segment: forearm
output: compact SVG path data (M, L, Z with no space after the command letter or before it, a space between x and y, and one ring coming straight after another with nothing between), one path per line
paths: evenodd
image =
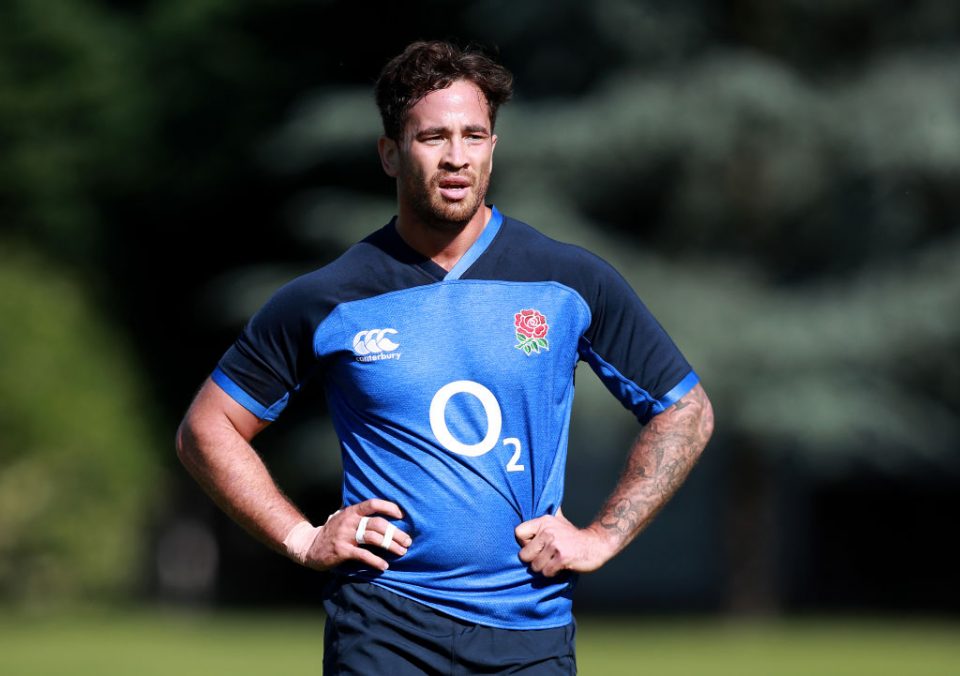
M610 549L608 559L628 545L648 524L679 488L696 462L710 437L713 429L713 410L701 386L698 385L669 409L653 418L642 430L631 448L625 468L613 491L590 528L603 536Z
M198 419L188 414L177 434L178 455L187 470L221 509L242 527L261 541L277 551L284 552L283 540L292 527L305 518L278 488L258 454L247 440L230 424L228 419L217 420L215 416L208 416Z
M641 432L631 448L626 467L611 495L594 521L587 528L579 529L566 519L560 511L521 523L514 531L521 548L519 558L530 565L532 571L551 577L564 570L586 573L598 569L624 548L650 521L681 485L707 443L713 428L713 411L702 387L698 385L674 405L654 418Z
M411 537L386 519L403 519L403 514L395 503L375 498L347 506L331 515L322 525L310 525L300 512L280 491L250 441L267 425L237 403L208 378L198 393L178 430L176 443L178 455L188 471L221 509L259 540L301 564L319 570L328 570L348 560L358 561L374 569L387 570L388 562L367 549L364 545L378 546L397 556L403 556L412 542Z

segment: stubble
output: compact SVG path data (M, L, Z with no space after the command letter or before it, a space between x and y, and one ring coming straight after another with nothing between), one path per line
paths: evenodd
M419 219L430 228L446 232L462 230L471 220L483 204L489 185L489 174L478 174L474 172L454 174L437 173L428 178L411 166L411 171L406 172L405 189L410 199L411 208ZM447 201L440 193L440 184L442 180L453 176L467 177L471 182L471 192L467 198L457 201Z

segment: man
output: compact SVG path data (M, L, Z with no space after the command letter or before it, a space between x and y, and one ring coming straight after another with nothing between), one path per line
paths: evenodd
M571 592L576 574L596 570L628 544L681 484L712 433L712 410L694 372L624 280L606 264L584 250L549 239L485 203L497 138L493 132L497 109L511 95L511 74L486 56L439 42L413 43L385 67L375 88L385 130L378 146L383 170L397 181L397 217L334 262L285 286L256 314L197 395L178 432L178 451L186 467L228 514L263 542L308 567L337 573L324 603L328 613L324 662L326 673L575 673ZM311 524L276 486L249 442L284 408L291 394L312 378L324 385L343 456L343 507L320 525ZM629 453L626 469L594 522L581 530L562 516L561 506L574 368L581 358L589 363L616 397L645 424Z

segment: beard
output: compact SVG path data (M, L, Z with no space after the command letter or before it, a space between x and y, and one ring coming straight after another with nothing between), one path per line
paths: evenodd
M447 232L462 230L482 206L489 186L489 173L478 174L474 172L453 174L437 173L429 177L415 169L407 172L402 186L410 201L411 208L420 220L430 228ZM441 181L452 176L465 177L471 181L468 194L464 199L456 201L446 200L440 193Z

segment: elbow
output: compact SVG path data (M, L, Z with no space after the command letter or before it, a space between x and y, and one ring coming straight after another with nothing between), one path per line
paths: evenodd
M181 422L176 432L174 443L177 456L181 463L188 468L192 465L191 461L194 457L194 452L195 444L192 443L194 436L191 427L190 419L188 414Z
M685 403L693 405L684 408L692 414L686 419L687 432L691 443L691 448L695 449L697 457L703 451L714 432L714 411L710 400L700 384L696 384Z
M714 430L714 412L712 404L709 398L704 393L700 419L700 432L702 440L702 447L706 446L713 434Z

